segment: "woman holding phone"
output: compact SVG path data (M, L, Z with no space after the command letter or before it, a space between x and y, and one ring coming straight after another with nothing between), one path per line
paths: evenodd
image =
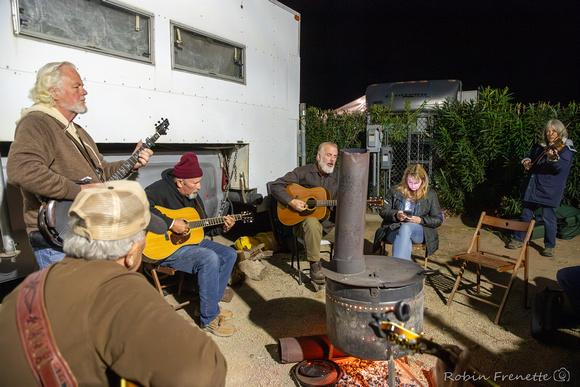
M443 217L437 195L429 186L429 178L424 168L419 164L411 164L405 171L401 183L387 193L380 215L383 219L382 225L375 234L374 247L375 252L379 247L382 241L387 241L393 244L393 257L411 260L412 244L426 243L427 253L430 257L438 248L439 244L437 229L443 222Z

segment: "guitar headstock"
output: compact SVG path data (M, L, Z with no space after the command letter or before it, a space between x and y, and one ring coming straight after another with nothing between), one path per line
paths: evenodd
M385 201L381 198L371 198L367 200L367 205L372 208L380 208L383 206L384 202Z
M156 127L156 132L160 134L161 135L165 135L168 129L169 123L168 119L166 117L165 119L161 118L161 120L157 122Z
M399 346L405 349L410 349L413 353L428 354L433 355L441 358L449 355L437 344L425 338L422 333L417 333L407 329L402 326L392 322L380 321L380 330L386 334L386 339Z
M254 221L254 217L252 212L247 211L240 213L240 220L245 223L251 223Z

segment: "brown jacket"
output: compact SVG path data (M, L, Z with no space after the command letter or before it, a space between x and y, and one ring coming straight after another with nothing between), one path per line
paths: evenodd
M100 180L93 167L79 151L72 141L64 132L65 125L55 116L51 115L45 107L44 111L38 111L32 110L23 116L16 129L14 141L11 145L6 166L9 183L21 189L23 200L24 219L28 233L37 229L37 216L40 203L37 195L48 198L73 200L81 189L75 182L88 176L92 178L91 182L97 184ZM95 165L103 169L105 180L114 174L124 161L108 163L99 152L97 146L89 134L77 125L77 129L79 136L86 145L88 153Z
M286 206L294 199L285 189L289 184L293 183L298 184L306 188L311 188L322 187L329 193L331 199L336 199L338 192L338 171L336 167L331 174L322 176L319 171L316 163L298 167L288 173L284 176L279 178L270 184L270 189L272 194L277 201ZM322 222L324 233L330 232L334 227L334 207L330 217Z
M45 297L48 314L56 342L62 355L69 365L80 386L108 386L107 373L112 373L143 386L224 386L227 367L224 358L219 349L209 336L177 314L141 274L130 272L116 262L103 260L89 261L67 257L52 268L47 277L45 288ZM32 386L37 384L25 358L18 333L15 318L15 305L20 286L5 298L0 309L0 361L1 384L9 386Z

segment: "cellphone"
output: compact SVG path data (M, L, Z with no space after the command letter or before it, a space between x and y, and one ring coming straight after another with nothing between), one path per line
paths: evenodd
M406 211L403 211L405 215L410 216L412 216L412 211L404 210Z

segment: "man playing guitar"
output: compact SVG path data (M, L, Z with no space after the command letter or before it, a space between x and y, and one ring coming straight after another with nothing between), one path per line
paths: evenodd
M338 172L335 166L338 155L338 146L332 142L324 142L319 145L317 157L317 163L298 167L271 183L271 193L278 202L298 212L304 212L307 208L307 204L302 200L292 197L285 188L290 184L298 184L306 188L322 187L330 194L330 198L335 198L338 191ZM320 244L323 235L331 231L334 227L333 214L321 222L316 217L307 217L293 227L293 234L304 241L307 259L310 264L310 275L313 282L324 283L325 278L321 271L320 254Z
M63 259L65 255L59 250L55 250L38 231L37 216L41 202L38 197L73 200L81 190L104 182L120 168L124 161L109 163L104 160L91 136L83 128L72 122L77 115L87 112L85 101L87 93L82 80L74 65L69 62L55 62L44 65L38 72L35 85L30 92L30 98L35 102L32 107L24 110L16 128L15 137L8 154L7 169L8 182L22 190L24 218L30 243L36 259L41 269ZM153 153L149 148L140 152L138 161L133 168L133 172L146 164ZM81 181L88 183L83 185L75 183ZM140 141L136 149L142 146Z

